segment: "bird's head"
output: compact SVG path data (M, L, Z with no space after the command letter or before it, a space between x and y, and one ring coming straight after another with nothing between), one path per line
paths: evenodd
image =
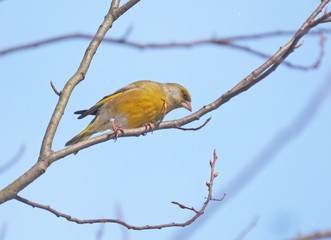
M192 111L191 102L191 97L187 89L180 85L175 83L166 83L165 86L166 97L166 101L168 105L168 112L174 109L182 107L190 111Z

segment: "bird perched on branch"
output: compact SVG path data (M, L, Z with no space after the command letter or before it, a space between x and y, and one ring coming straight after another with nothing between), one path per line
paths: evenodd
M105 97L88 110L84 110L76 111L75 114L81 114L77 119L81 119L89 115L95 115L95 117L88 126L87 128L66 143L65 147L87 139L95 133L111 129L115 132L115 136L117 139L119 132L123 132L122 128L127 129L141 127L141 126L152 127L151 123L156 123L162 121L165 115L174 109L183 107L191 112L191 98L187 89L176 83L160 83L152 81L145 80L134 82L118 90L112 94Z

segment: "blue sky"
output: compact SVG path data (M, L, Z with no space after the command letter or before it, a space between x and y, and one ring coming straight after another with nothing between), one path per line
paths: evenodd
M173 222L182 222L192 217L192 212L178 208L171 201L198 208L203 204L207 195L206 183L210 172L209 161L215 148L219 156L216 169L220 174L214 184L214 198L228 194L223 202L211 202L204 215L189 227L142 231L127 230L117 224L105 224L102 229L104 239L188 239L196 240L209 238L234 239L253 222L257 222L244 239L283 239L330 228L331 212L331 193L328 189L331 183L331 152L330 143L331 97L326 97L306 127L290 141L262 168L254 174L254 178L240 182L240 191L236 192L232 182L247 173L246 166L251 166L262 151L271 146L274 138L295 121L327 79L331 79L330 64L330 44L328 39L325 44L325 54L319 69L304 71L282 66L264 80L211 113L188 126L199 126L211 115L212 119L201 131L187 132L172 129L157 131L144 137L122 138L96 145L60 160L51 165L43 175L21 192L21 196L81 219L104 218L120 218L132 225L152 225ZM139 50L115 44L102 43L98 50L84 81L75 88L56 133L53 145L53 151L61 150L67 141L87 126L91 119L77 120L74 111L90 107L104 96L131 82L146 79L162 82L178 82L191 92L193 112L199 109L230 89L266 60L238 50L210 45L191 48L157 49ZM15 155L22 144L26 149L19 162L0 176L0 188L5 187L28 169L37 161L42 139L58 98L49 86L50 80L60 90L77 69L89 41L75 39L0 56L0 73L2 91L0 104L3 114L1 127L3 156L0 163L5 163ZM319 1L303 1L295 0L284 3L279 1L209 1L204 5L199 1L158 1L146 0L140 2L115 22L106 37L119 38L125 36L129 40L141 43L187 41L218 37L226 37L282 30L297 30L318 5ZM0 30L3 36L0 40L0 50L18 45L64 34L77 33L94 34L108 10L111 1L45 1L35 0L22 2L3 0L0 4ZM50 213L12 200L0 206L0 228L6 240L21 239L96 239L101 224L78 225L56 217ZM305 36L303 45L287 59L293 63L305 66L313 64L320 54L319 36ZM238 43L271 55L292 38L288 36L242 41ZM188 113L184 108L167 114L165 121L183 117ZM321 26L327 28L330 24Z

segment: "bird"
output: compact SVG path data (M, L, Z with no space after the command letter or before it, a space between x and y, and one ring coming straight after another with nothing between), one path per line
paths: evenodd
M90 123L85 129L66 143L65 146L69 146L89 138L96 133L111 129L115 132L115 138L116 140L120 132L124 132L123 128L126 129L130 129L144 126L152 128L152 123L160 123L166 114L175 109L182 107L192 112L191 101L191 97L187 89L176 83L163 83L147 80L142 80L131 83L111 94L106 96L89 109L76 111L74 114L79 114L78 119L81 119L89 115L96 115Z

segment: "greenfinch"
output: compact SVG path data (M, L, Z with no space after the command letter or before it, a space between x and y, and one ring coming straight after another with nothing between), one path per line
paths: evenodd
M110 95L106 96L89 109L85 110L76 111L75 114L81 114L77 119L81 119L89 115L95 115L94 119L90 123L87 128L67 142L64 146L68 146L87 139L95 133L104 131L111 128L115 133L115 137L118 137L119 131L123 132L122 128L129 129L140 127L146 125L152 127L151 123L156 123L161 122L166 114L175 109L183 107L191 112L191 98L187 89L180 85L175 83L160 83L152 81L144 80L140 81L134 82L118 90Z

